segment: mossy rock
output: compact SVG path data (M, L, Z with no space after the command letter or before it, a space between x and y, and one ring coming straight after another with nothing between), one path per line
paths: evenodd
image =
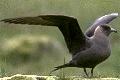
M58 80L58 77L54 76L44 76L30 75L24 75L19 74L9 77L0 78L0 80Z
M9 77L0 78L0 80L120 80L119 78L84 78L72 76L70 77L62 78L55 76L44 76L30 75L24 75L19 74Z

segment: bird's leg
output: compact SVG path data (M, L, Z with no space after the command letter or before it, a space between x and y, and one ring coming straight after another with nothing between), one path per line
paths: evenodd
M85 73L87 77L89 77L87 72L86 69L87 68L83 68Z
M91 77L93 77L93 72L94 68L92 68L91 71Z

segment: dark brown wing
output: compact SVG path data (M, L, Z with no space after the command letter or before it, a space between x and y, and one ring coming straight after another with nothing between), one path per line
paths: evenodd
M86 36L90 37L94 35L94 32L97 26L107 24L109 23L118 16L118 13L113 13L106 15L99 18L94 22L92 26L91 26L86 30L85 35L88 35Z
M79 26L78 22L76 21L78 20L72 17L65 16L59 15L39 15L41 16L33 17L27 17L17 18L13 18L1 20L2 21L9 23L20 24L24 24L35 25L39 25L54 26L58 26L58 27L62 33L66 42L68 48L70 52L70 53L75 54L79 51L82 50L85 45L85 37Z

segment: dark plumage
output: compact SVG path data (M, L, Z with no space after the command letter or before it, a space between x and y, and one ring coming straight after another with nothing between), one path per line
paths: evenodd
M91 27L89 27L85 33L83 33L79 26L79 25L76 18L66 16L58 15L42 15L35 17L29 17L13 18L1 20L7 23L21 24L38 25L55 26L57 26L59 28L63 35L70 53L72 54L72 60L69 62L63 65L54 68L57 68L52 71L52 72L62 68L69 67L76 67L83 68L86 75L88 76L87 71L86 73L86 68L92 68L91 73L92 77L93 75L93 70L97 64L98 64L105 60L109 57L111 52L109 40L108 36L109 36L111 32L116 32L116 30L112 28L107 25L109 23L118 16L118 13L113 13L101 17L96 20Z

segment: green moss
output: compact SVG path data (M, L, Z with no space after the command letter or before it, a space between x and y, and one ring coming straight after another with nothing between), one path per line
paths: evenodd
M25 76L16 76L10 79L8 80L33 80L33 78Z

